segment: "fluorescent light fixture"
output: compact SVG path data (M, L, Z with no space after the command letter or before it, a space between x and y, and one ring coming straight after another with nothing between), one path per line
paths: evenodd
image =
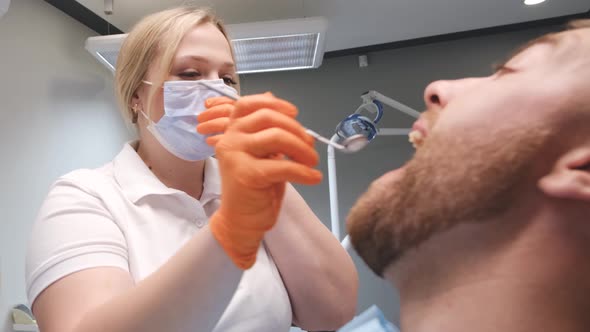
M524 0L524 4L527 5L536 5L544 2L547 0Z
M250 73L318 68L322 63L325 46L326 22L322 17L309 18L227 25L227 30L232 42L235 53L237 72L241 74ZM127 34L116 35L93 37L88 38L86 42L86 48L95 58L109 69L114 71L119 50Z
M87 39L85 47L98 61L104 65L110 70L114 73L118 54L121 46L127 34L116 34L118 35L113 35L94 37L90 37Z
M310 18L295 19L228 25L227 29L232 41L236 58L238 73L247 73L316 68L321 65L324 52L326 28L327 24L325 19L321 17L314 17Z

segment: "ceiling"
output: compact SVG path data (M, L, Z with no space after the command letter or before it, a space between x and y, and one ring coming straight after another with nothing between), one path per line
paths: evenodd
M324 16L328 21L328 28L326 38L326 51L335 51L434 36L505 25L589 12L590 8L590 0L548 0L544 3L534 6L525 6L522 0L214 0L196 0L189 3L211 7L228 24L318 16ZM104 0L76 0L80 3L123 31L127 31L142 17L151 13L187 2L180 0L114 0L114 15L104 15Z

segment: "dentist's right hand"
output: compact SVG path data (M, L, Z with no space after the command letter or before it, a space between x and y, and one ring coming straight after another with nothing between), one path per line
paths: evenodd
M313 185L320 182L322 178L321 172L313 168L318 163L319 157L313 146L315 140L306 133L304 127L296 120L297 108L293 105L268 93L243 97L236 102L230 116L227 128L215 145L222 183L222 196L220 209L211 217L210 227L214 236L234 263L242 269L248 269L255 263L257 252L265 233L272 228L277 221L287 182Z

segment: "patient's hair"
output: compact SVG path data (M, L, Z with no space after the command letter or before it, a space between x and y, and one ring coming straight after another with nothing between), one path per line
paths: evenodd
M222 23L210 10L189 6L183 6L155 13L145 17L137 23L129 33L122 46L117 60L115 78L115 91L121 112L126 121L136 123L137 117L131 104L133 96L142 83L150 65L154 64L158 66L155 74L154 85L159 86L163 83L171 69L174 56L183 37L195 26L204 23L212 23L221 31L228 41L231 50L231 45L225 29ZM157 89L151 89L146 106L148 110Z
M576 20L572 21L568 24L568 28L571 29L577 29L590 28L590 19L579 19L581 20Z

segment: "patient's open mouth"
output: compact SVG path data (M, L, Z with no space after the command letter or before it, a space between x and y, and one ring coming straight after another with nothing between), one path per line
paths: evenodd
M409 142L411 142L414 148L417 149L421 146L426 138L427 134L428 133L426 129L420 122L417 122L413 125L412 130L409 134Z

